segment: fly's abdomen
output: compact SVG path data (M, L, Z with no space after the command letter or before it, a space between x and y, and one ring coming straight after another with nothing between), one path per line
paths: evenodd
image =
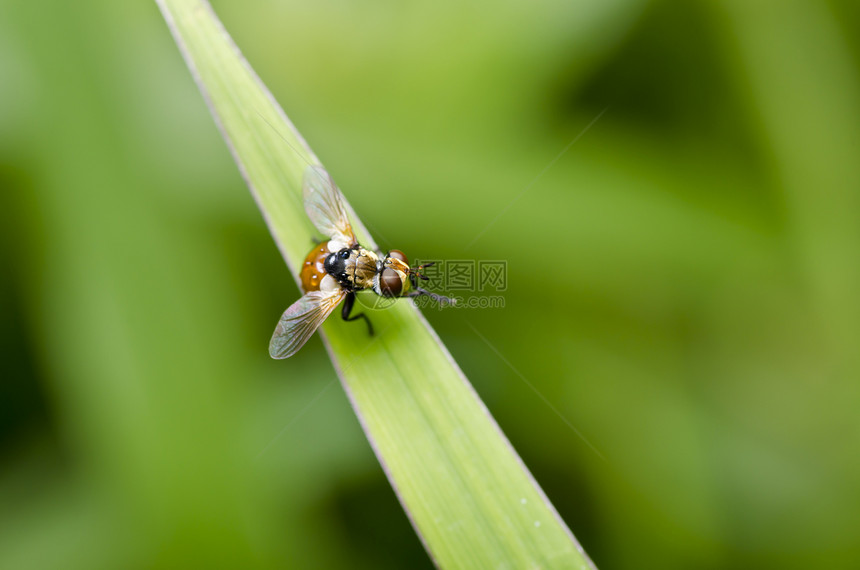
M330 253L327 247L327 243L322 243L311 251L306 258L302 266L300 277L302 286L305 292L316 291L320 290L320 283L322 279L326 274L324 267L324 263L326 256Z

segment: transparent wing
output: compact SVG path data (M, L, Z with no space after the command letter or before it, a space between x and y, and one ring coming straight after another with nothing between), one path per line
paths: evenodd
M288 358L297 352L307 341L321 324L338 305L346 294L345 290L338 288L331 292L312 291L305 294L283 313L271 339L269 349L271 357L277 359Z
M320 166L309 166L305 171L303 185L304 204L307 213L318 230L331 239L343 242L349 246L356 245L356 240L347 216L340 191L335 185L327 171Z

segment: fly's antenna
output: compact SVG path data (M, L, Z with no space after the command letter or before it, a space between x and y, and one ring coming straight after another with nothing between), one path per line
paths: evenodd
M442 306L449 305L453 306L456 305L456 299L440 295L424 289L418 286L417 278L428 282L430 278L423 274L420 270L435 265L435 260L415 267L410 267L408 274L413 290L406 295L411 297L420 296L428 296Z
M409 269L409 275L414 287L417 283L414 278L417 277L425 281L429 281L429 277L428 277L421 273L421 269L435 265L435 260Z

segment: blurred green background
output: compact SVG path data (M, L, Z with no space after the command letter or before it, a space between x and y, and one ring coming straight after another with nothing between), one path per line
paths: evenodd
M507 260L508 282L504 309L425 311L428 317L559 512L600 568L853 568L860 564L860 28L860 7L853 1L540 0L535 2L218 0L213 6L241 49L328 168L383 248L397 247L418 258ZM0 241L3 381L0 390L0 568L395 568L431 566L366 441L318 338L286 363L269 360L266 346L278 316L299 295L154 3L99 0L42 3L1 0L0 16ZM537 395L491 348L495 348L538 390ZM601 454L595 453L567 424L575 426Z

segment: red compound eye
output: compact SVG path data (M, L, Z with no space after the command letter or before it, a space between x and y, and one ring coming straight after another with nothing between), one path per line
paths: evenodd
M390 297L395 297L400 296L403 288L403 282L399 274L394 270L390 268L385 268L380 275L379 279L380 289L383 295Z
M389 257L400 260L408 266L409 262L407 257L402 251L395 249L389 251L388 256Z

